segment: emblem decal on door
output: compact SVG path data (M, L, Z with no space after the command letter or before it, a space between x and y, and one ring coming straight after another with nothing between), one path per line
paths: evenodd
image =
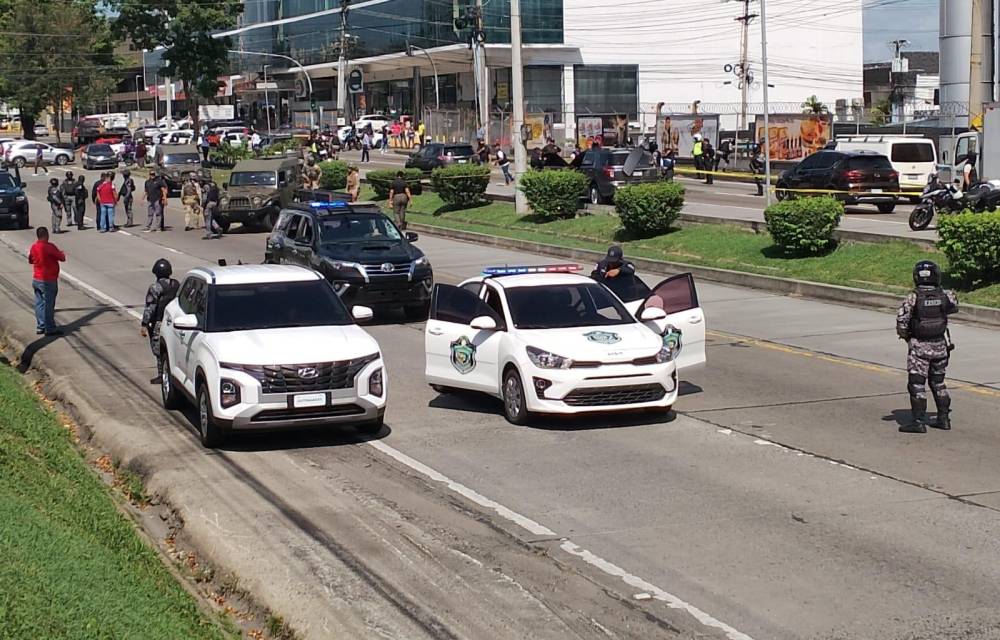
M583 334L589 341L606 345L615 344L621 341L621 337L616 333L601 331L592 331L587 333Z
M476 363L475 357L476 351L475 345L471 343L467 337L463 336L451 343L451 353L450 360L453 367L461 374L467 374L474 370Z

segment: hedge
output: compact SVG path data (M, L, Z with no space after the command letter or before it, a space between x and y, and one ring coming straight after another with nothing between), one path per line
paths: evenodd
M342 190L346 188L346 182L348 166L346 162L338 160L328 160L321 162L318 165L322 172L320 183L321 188L327 190Z
M843 204L830 196L824 196L782 201L771 205L765 210L764 215L767 228L775 244L790 253L811 254L820 253L834 245L833 232L837 227L844 212Z
M544 219L551 219L573 217L581 204L581 199L585 193L588 185L588 178L580 172L572 170L533 170L525 173L519 177L517 186L524 194L535 215Z
M431 176L431 185L445 203L452 207L460 208L473 206L485 200L485 193L489 183L491 172L490 167L476 164L454 164L449 166L433 169Z
M222 144L217 149L210 152L209 157L209 163L213 166L223 168L231 168L235 166L237 162L252 158L254 154L249 144L237 146L226 144Z
M968 285L983 284L1000 281L1000 212L982 213L965 212L957 215L947 215L939 217L937 223L939 238L938 246L948 259L950 277Z
M633 235L644 236L653 236L667 232L679 216L684 203L684 186L676 182L657 182L632 185L617 188L614 197L614 205L625 230Z
M365 179L375 192L377 200L387 199L392 182L397 176L398 170L393 169L389 170L373 170L366 173ZM410 189L412 195L417 195L422 192L421 179L423 174L420 169L410 168L406 169L402 169L407 185Z

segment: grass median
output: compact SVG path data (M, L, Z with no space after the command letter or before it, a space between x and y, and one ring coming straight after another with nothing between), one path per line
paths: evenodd
M162 563L156 553L140 539L131 521L118 511L106 485L92 471L72 443L70 433L50 410L44 409L16 371L0 363L0 559L0 638L78 638L211 639L229 637L215 624L202 616L194 601Z
M408 215L408 220L423 224L562 246L603 251L612 243L622 244L628 255L857 288L903 295L912 288L912 267L919 259L929 258L935 260L947 271L947 260L944 255L903 241L874 244L846 242L827 254L809 257L788 257L774 246L769 235L757 234L726 225L687 225L660 236L635 240L622 234L618 217L598 214L563 220L541 221L531 215L519 216L510 202L491 202L471 209L449 210L435 193L426 192L415 197ZM960 291L961 301L984 306L1000 307L1000 283L970 291Z

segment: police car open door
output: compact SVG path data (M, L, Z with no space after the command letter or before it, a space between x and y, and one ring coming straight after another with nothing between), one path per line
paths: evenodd
M425 375L427 383L486 392L497 395L499 391L499 347L505 327L503 319L479 297L482 282L471 282L462 287L440 284L435 285L425 331ZM473 328L474 319L477 325L492 323L493 328Z
M677 359L677 368L681 369L702 365L706 362L705 346L706 330L704 313L699 304L697 292L693 276L689 272L668 278L656 285L638 310L637 317L647 308L662 308L667 315L663 319L652 321L661 334L668 334L667 328L671 326L681 331L681 349ZM665 335L665 339L672 336Z

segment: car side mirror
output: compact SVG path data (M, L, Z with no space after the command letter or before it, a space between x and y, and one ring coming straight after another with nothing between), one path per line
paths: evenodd
M198 329L198 320L196 315L192 314L186 314L175 319L174 323L175 329L190 330Z
M488 331L494 331L497 327L496 321L491 316L478 316L471 321L469 326L474 329Z
M666 312L662 309L657 307L650 307L643 310L640 316L640 320L645 322L659 320L666 318L667 316Z
M409 231L405 233L405 236L408 242L415 242L419 239L419 235L415 232L409 232Z
M352 307L351 312L355 321L360 322L370 320L374 317L373 310L369 307L357 305Z

